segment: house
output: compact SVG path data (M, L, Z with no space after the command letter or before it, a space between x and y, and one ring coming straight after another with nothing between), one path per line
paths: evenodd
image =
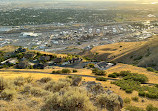
M40 36L36 33L32 32L24 32L22 33L21 33L20 37L37 37Z
M103 62L96 63L94 66L94 67L99 69L100 70L105 70L115 65L112 63L108 63L103 61Z

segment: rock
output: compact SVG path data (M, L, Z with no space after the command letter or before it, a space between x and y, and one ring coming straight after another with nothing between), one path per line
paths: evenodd
M71 78L73 79L72 84L74 86L79 86L80 82L81 84L82 78L80 77L73 77L75 78Z

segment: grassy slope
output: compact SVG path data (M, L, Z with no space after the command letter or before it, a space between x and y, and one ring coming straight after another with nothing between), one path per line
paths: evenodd
M140 60L140 65L142 61L146 59L152 58L156 54L153 52L157 51L157 43L158 39L155 37L151 39L147 42L138 42L118 43L109 45L101 46L100 46L93 48L91 52L94 53L99 53L97 56L98 59L102 59L109 58L108 60L120 61L132 63L134 60L131 58L129 58L133 55L138 56L143 55L143 56L148 53L147 50L148 49L150 48L150 52L151 52L150 56L146 57L143 57L143 60ZM52 72L52 70L58 70L62 68L58 67L55 67L55 69L33 70L35 69L21 69L19 70L22 71L30 71L35 72L33 71L46 72L44 73L32 73L20 72L16 72L12 71L13 69L6 69L5 68L6 72L4 72L0 70L0 76L4 76L3 77L12 79L16 77L21 76L26 77L31 76L35 79L39 79L43 77L50 77L54 79L54 80L58 80L60 78L64 78L67 76L63 75L59 75L47 74ZM157 78L158 80L158 74L152 72L148 72L145 68L136 67L131 65L123 64L119 64L107 70L107 73L110 74L110 73L124 71L129 70L132 72L137 73L144 74L149 78L149 82L152 83L158 83ZM120 95L120 96L124 98L128 97L130 98L136 96L138 96L138 93L134 91L132 94L128 94L126 93L117 86L109 83L111 82L110 80L106 82L101 82L105 87L106 85L108 90L109 89ZM132 100L131 105L132 105L144 108L149 104L153 104L154 106L158 106L158 101L139 97L140 102L133 102ZM92 74L91 74L91 70L85 69L81 69L75 74L86 75L94 75ZM84 80L89 81L95 81L95 78L85 77L83 77ZM12 46L10 46L9 51L11 52L14 47ZM0 50L7 51L9 50L5 50L9 47L5 47ZM141 101L142 99L146 101L142 103ZM14 70L18 71L19 69L14 69ZM125 106L127 105L126 103Z
M18 47L10 45L6 46L5 46L1 48L0 47L0 51L7 52L11 52L15 51Z
M132 64L135 64L139 66L148 67L152 67L156 69L158 69L158 57L157 59L158 53L158 36L154 36L154 37L147 40L148 41L136 42L123 42L112 44L105 45L101 46L94 47L91 51L91 53L84 53L83 55L87 56L88 57L92 57L98 60L114 61L117 62Z

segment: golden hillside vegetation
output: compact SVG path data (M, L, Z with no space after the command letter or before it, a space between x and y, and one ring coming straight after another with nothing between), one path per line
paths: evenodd
M111 44L99 46L94 47L89 53L84 53L85 56L98 60L101 60L112 61L124 63L133 64L140 66L147 67L152 67L156 69L158 69L158 57L157 59L158 53L158 36L155 36L145 41L137 42L123 42Z

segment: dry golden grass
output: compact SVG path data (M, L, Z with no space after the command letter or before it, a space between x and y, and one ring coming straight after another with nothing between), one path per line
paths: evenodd
M158 73L150 72L146 70L148 69L144 68L138 67L132 65L122 64L121 63L117 65L113 67L112 67L106 71L108 72L106 73L110 74L114 72L127 71L128 70L132 72L132 73L136 73L143 74L147 76L149 80L149 83L154 83L158 84Z
M67 76L65 75L50 74L48 74L52 72L52 70L60 70L64 68L59 67L55 67L55 69L43 69L45 70L37 69L38 70L30 69L6 69L6 72L4 72L0 71L0 76L4 77L5 78L13 79L20 76L26 77L30 76L34 78L35 80L39 80L41 78L46 77L50 77L55 80L59 80L60 78L64 78ZM106 70L107 72L106 78L107 77L109 73L110 74L114 72L126 71L129 70L134 73L144 74L149 78L149 82L152 83L158 83L157 78L158 80L158 74L151 72L148 71L144 68L142 68L130 65L124 64L117 64L116 66L109 68L111 69ZM131 98L137 96L138 96L138 92L134 91L133 92L132 94L128 94L124 91L119 89L121 88L113 84L111 84L111 80L109 80L105 82L99 82L105 87L106 85L106 89L109 89L113 91L117 94L121 96L124 100L126 97ZM139 97L139 102L135 102L131 100L131 105L139 107L144 108L149 104L153 104L156 108L158 105L158 101L150 99L143 98ZM72 73L70 74L83 75L93 75L90 69L78 69L78 72L76 73ZM95 78L87 77L83 77L83 80L88 81L96 81ZM16 71L31 71L32 73L20 72L13 72L13 70ZM34 73L32 72L44 72L42 73ZM129 104L125 104L126 107ZM143 100L146 102L141 102ZM69 68L69 69L73 70L70 68Z
M97 46L92 49L91 52L94 53L98 53L99 57L97 58L103 59L114 60L119 58L132 52L138 49L144 45L145 44L147 43L144 41L142 42L123 42L112 44L105 45L101 46Z
M8 45L9 46L5 46L1 48L0 47L0 51L7 52L12 52L16 50L18 48L16 46Z
M49 52L41 51L33 50L29 50L30 53L31 51L34 52L38 52L42 54L55 55L58 57L67 57L67 54L57 54Z

